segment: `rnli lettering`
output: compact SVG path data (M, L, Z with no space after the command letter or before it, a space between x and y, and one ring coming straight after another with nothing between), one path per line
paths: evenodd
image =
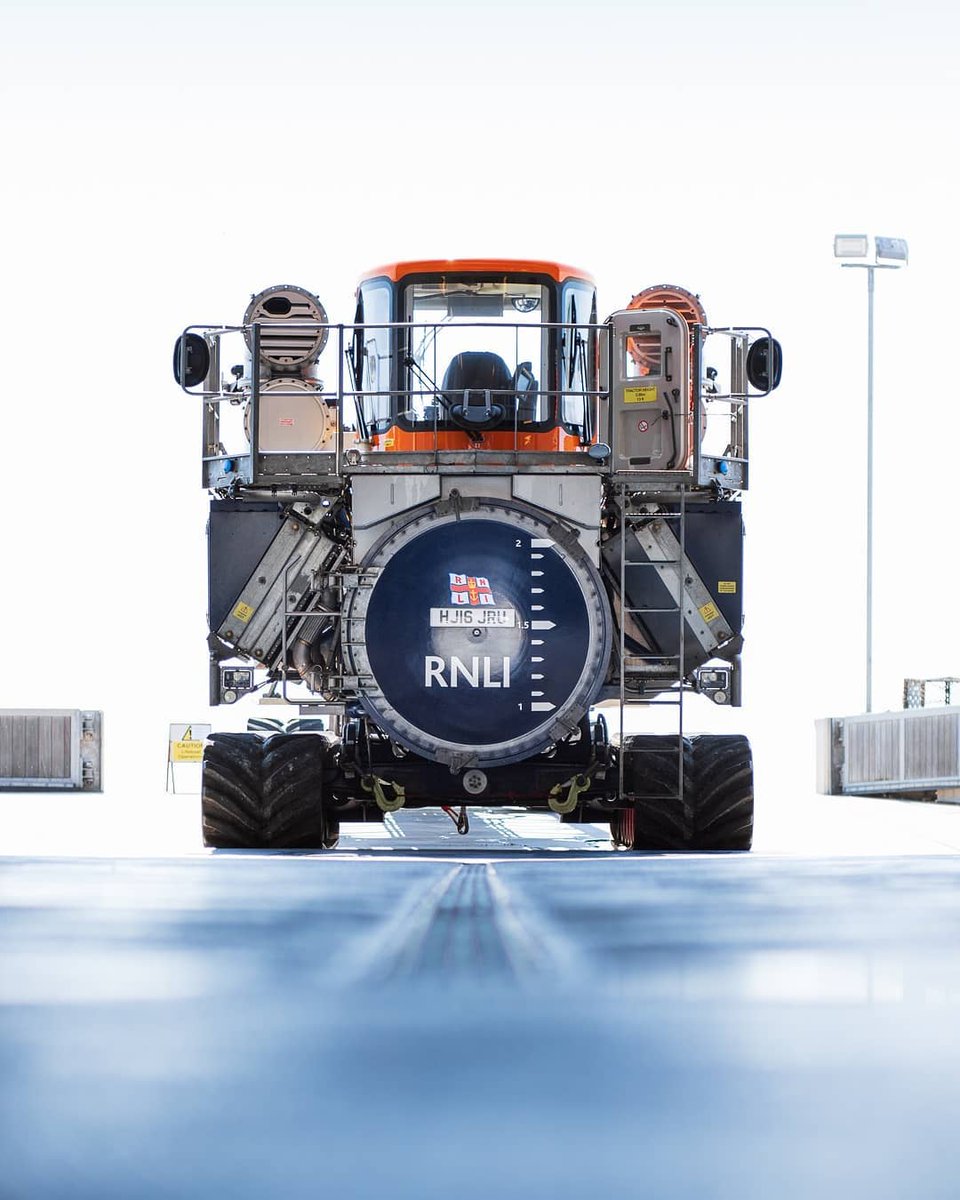
M452 656L448 662L441 656L428 654L425 658L425 687L459 687L461 679L464 686L487 689L510 688L510 659L507 655L499 660L486 656L473 656L468 663L457 656Z

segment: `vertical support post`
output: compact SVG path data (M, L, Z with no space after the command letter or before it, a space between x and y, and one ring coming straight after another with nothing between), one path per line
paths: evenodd
M679 562L677 566L679 631L678 652L678 672L679 680L678 703L678 796L682 806L684 801L684 767L685 763L684 744L684 716L685 640L686 621L685 612L686 586L686 545L685 532L686 510L686 484L680 484L680 538Z
M866 713L872 712L872 657L873 635L873 485L874 420L873 407L874 344L874 285L875 267L867 266L868 309L867 325L868 360L867 365L867 486L866 511Z
M864 269L867 273L867 425L866 540L866 583L865 712L873 712L873 559L874 425L874 303L875 275L878 270L895 270L907 263L906 242L902 239L875 239L877 261L873 263L843 262L842 267ZM861 249L837 248L845 235L839 235L835 241L835 254L839 257L865 257L868 240L865 236L848 239L862 244ZM891 257L902 261L896 263L880 262L880 257Z
M702 378L703 374L703 326L696 322L692 327L692 376L693 402L693 437L692 458L693 478L697 486L702 486L706 481L703 476L702 464L703 416Z
M619 627L619 746L618 769L618 798L623 796L624 788L624 724L625 702L625 667L626 647L625 643L626 599L626 576L627 528L626 515L628 496L626 483L622 481L617 484L620 513L620 599L621 609Z
M254 486L259 482L261 473L260 466L259 439L259 420L260 388L259 383L260 361L260 343L261 327L255 320L251 325L251 389L249 419L251 466L250 481Z
M337 418L337 431L335 445L335 465L334 474L340 478L342 474L343 444L344 410L344 393L343 380L345 357L344 328L341 323L338 327L338 345L337 396L336 406Z

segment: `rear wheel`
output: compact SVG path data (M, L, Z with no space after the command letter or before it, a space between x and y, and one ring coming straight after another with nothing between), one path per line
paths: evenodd
M681 743L677 737L648 735L624 739L624 790L634 797L633 807L616 812L610 826L614 845L636 850L689 851L716 851L749 850L752 840L753 806L752 754L745 736L701 736Z
M333 848L339 838L339 822L324 803L324 787L335 770L335 749L317 735L275 735L265 740L254 734L214 734L204 752L202 794L203 833L205 845L220 848Z
M642 850L683 850L689 848L689 834L693 824L693 791L692 748L689 740L667 735L640 735L624 739L624 789L635 797L632 809L620 810L616 841L628 848Z
M698 848L708 850L749 850L752 844L754 800L752 752L747 738L741 735L703 735L693 739L697 805L697 826Z
M259 845L263 822L260 778L263 740L255 734L237 734L217 733L212 735L204 750L202 769L202 821L203 841L206 846L221 848L240 848Z

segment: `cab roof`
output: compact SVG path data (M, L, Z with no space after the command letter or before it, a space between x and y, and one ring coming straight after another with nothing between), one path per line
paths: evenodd
M393 282L415 275L429 275L486 273L525 276L533 274L546 276L560 283L572 278L594 283L594 278L589 273L573 267L552 262L537 260L491 259L416 260L385 265L365 272L361 277L361 282L376 278L386 278Z

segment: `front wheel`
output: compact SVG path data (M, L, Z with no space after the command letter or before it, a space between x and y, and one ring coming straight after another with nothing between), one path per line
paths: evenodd
M740 735L705 735L690 739L665 736L645 735L624 740L624 798L630 806L614 813L611 822L611 838L616 846L633 850L689 852L750 850L752 842L753 816L753 775L752 756L748 740Z
M335 770L335 749L322 736L313 734L275 735L264 740L255 734L214 734L204 751L202 785L203 844L214 848L259 849L334 848L339 836L339 823L329 803L325 803L325 788Z

